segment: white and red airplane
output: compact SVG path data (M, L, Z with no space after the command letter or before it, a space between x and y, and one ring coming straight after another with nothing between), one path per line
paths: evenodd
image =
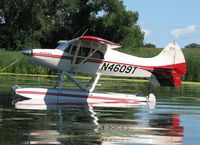
M186 65L184 56L179 46L174 42L167 45L157 56L150 58L145 58L133 56L115 50L121 47L120 45L104 39L92 36L82 36L68 41L64 40L57 42L60 44L54 49L38 49L26 50L20 51L24 54L30 57L34 61L41 65L55 69L60 72L59 86L61 86L65 75L75 83L83 92L80 93L86 96L93 96L98 94L92 94L99 79L101 75L107 76L124 77L128 77L147 78L153 85L166 86L172 86L176 87L181 85L181 76L186 73ZM15 88L15 93L24 96L32 96L38 94L43 94L43 98L49 92L54 92L54 89L29 88ZM83 74L91 75L92 77L88 84L83 84L78 80L74 78L72 74L75 72ZM109 96L110 99L110 94L100 94L103 100L108 100L103 97ZM67 94L74 94L71 96L77 95L77 91L68 91ZM63 90L65 94L67 90ZM41 92L37 93L39 89ZM115 95L116 96L122 96L120 95Z
M88 74L95 77L96 83L101 75L121 77L130 77L145 78L149 79L151 83L155 85L166 86L181 86L181 76L186 73L186 65L184 56L179 46L174 42L167 45L160 54L154 57L150 58L143 58L130 55L114 50L122 46L104 39L91 36L82 36L73 40L65 41L58 41L59 45L54 49L41 49L25 50L21 52L24 54L30 56L32 60L40 64L48 67L53 68L69 76L69 72L70 73L76 72L84 74ZM69 78L73 78L71 74ZM79 85L83 90L83 86Z

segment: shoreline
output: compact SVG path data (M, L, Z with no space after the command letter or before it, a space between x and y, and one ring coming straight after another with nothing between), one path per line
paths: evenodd
M0 73L0 76L18 76L33 77L50 77L55 78L58 76L56 75L51 75L35 74L26 74L10 73ZM101 77L100 80L107 81L115 81L115 80L119 81L134 82L139 82L137 83L141 82L142 83L149 82L148 80L136 79L121 78L107 77ZM182 84L187 85L200 85L200 82L195 82L183 81ZM75 76L75 78L82 79L86 79L84 80L90 79L90 77L84 76Z

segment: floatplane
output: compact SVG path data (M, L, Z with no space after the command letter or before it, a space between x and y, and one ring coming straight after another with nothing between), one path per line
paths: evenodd
M127 106L140 105L145 102L155 102L156 98L152 93L147 96L140 96L136 94L125 94L105 92L106 93L96 93L94 90L101 76L137 78L147 78L153 85L162 86L171 86L175 87L181 85L181 76L186 73L186 65L184 56L180 48L176 42L169 43L157 56L150 58L145 58L129 55L115 50L121 46L113 42L100 38L92 36L81 36L71 40L61 40L57 43L60 44L54 49L41 49L23 50L20 52L31 58L34 62L47 67L52 68L58 71L58 80L55 84L56 87L52 88L29 87L15 86L13 88L14 93L32 100L34 102L45 100L44 104L48 102L48 104L66 106L70 105L83 104L95 105L97 106L102 104L107 105L111 104L117 107L118 105ZM65 76L78 86L79 90L72 90L63 88L64 78ZM86 74L92 76L88 83L83 83L73 76L74 73ZM56 104L50 100L59 100Z

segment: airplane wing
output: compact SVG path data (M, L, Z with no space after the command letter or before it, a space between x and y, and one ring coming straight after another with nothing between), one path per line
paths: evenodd
M97 47L101 47L102 50L102 48L107 49L113 49L122 47L120 45L110 41L97 37L91 36L83 36L70 40L62 40L58 41L59 44L64 43L72 44L76 46L77 46L79 43L81 47L92 48L96 49Z
M92 36L82 36L78 38L80 39L78 40L87 41L91 43L94 43L99 44L97 43L102 44L107 48L112 49L113 49L122 47L120 45L110 41L100 38Z

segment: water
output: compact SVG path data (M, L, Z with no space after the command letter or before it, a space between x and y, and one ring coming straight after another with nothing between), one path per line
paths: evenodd
M96 144L109 145L113 144L118 145L126 145L135 144L139 145L150 144L161 144L166 145L171 144L175 145L186 144L199 144L200 140L200 95L200 85L183 85L182 87L174 89L164 88L155 88L146 83L137 83L118 81L108 81L110 82L101 81L102 86L96 88L99 91L107 91L125 93L143 92L145 94L152 92L156 95L157 101L155 109L149 109L148 105L144 105L132 107L93 107L88 105L71 107L60 107L48 108L47 110L21 109L16 109L12 102L11 88L15 85L49 86L53 83L50 78L30 77L9 77L1 76L0 81L0 144L13 144L54 144L91 145ZM68 85L69 88L74 86Z

